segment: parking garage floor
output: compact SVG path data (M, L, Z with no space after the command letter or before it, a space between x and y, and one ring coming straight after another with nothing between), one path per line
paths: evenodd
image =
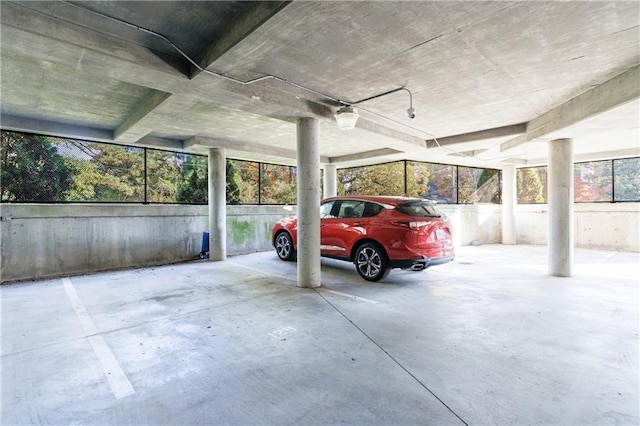
M362 281L351 264L322 259L322 287L314 290L296 287L296 264L279 261L273 251L233 257L224 262L196 261L188 263L1 286L1 424L89 425L198 424L258 425L373 424L398 425L451 424L639 424L639 315L640 254L576 249L575 276L566 279L547 276L546 247L486 245L460 248L454 262L421 272L393 271L382 283Z

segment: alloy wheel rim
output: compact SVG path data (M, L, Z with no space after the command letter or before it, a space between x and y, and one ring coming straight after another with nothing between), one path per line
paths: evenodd
M289 243L286 237L282 236L281 236L277 239L277 243L276 247L277 251L281 258L282 257L286 257L289 253Z
M374 277L380 273L381 267L381 259L378 253L374 250L370 248L366 248L359 252L357 265L359 270L367 277Z

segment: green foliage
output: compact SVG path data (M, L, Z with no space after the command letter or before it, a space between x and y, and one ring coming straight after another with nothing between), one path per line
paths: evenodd
M407 175L406 179L407 183L407 195L414 197L423 197L430 192L430 186L431 170L428 168L426 163L412 162L407 163Z
M297 199L297 169L292 166L265 164L261 164L262 170L260 176L260 202L264 204L295 204Z
M467 204L480 203L500 203L501 195L500 180L499 182L500 173L494 169L487 169L468 167L458 167L458 180L459 184L458 191L458 202Z
M149 149L147 152L147 201L155 203L172 203L177 202L177 193L182 174L182 167L184 154L178 154L171 152Z
M595 161L597 162L579 163L574 164L574 202L589 202L612 201L612 161Z
M140 148L134 148L123 146L68 140L59 143L69 149L73 149L75 155L65 157L65 161L78 172L71 186L67 201L84 201L139 202L144 201L144 150Z
M238 170L238 178L240 185L240 204L259 204L259 196L258 192L259 186L259 163L253 162L233 160L228 160L235 165Z
M208 202L208 166L206 157L193 156L189 156L182 169L182 175L179 182L177 192L177 203L205 204ZM241 200L241 185L239 171L233 160L226 160L226 200L227 204L240 204Z
M615 193L615 201L640 201L640 158L631 158L627 159L613 160L614 171Z
M156 203L185 203L206 204L208 195L207 157L151 149L55 138L2 130L0 192L2 202L110 201L117 202L141 202L145 200L145 172L146 176L146 201ZM500 203L500 174L497 170L408 161L337 170L338 193L342 195L400 195L405 194L447 202L475 203L480 202ZM236 160L226 160L226 195L228 204L295 204L297 200L297 167ZM640 201L640 157L575 164L574 170L575 200L579 202L610 201ZM517 173L518 203L541 203L546 201L546 167L519 169Z
M421 162L407 161L407 194L411 196L429 199L442 203L454 203L456 200L456 170L455 166Z
M241 182L239 170L234 162L230 160L226 160L226 200L227 204L240 204L241 200Z
M19 202L24 201L63 201L73 179L74 169L66 164L54 145L45 136L29 135L21 133L2 131L0 150L1 163L0 184L1 201Z
M537 168L526 168L518 169L516 174L517 196L517 201L522 204L533 203L546 203L546 191L544 182L546 174L546 167L539 167Z
M364 167L358 167L346 169L341 169L337 171L337 187L339 195L404 195L405 191L404 184L404 162L395 162Z
M203 157L190 156L185 163L182 169L181 179L177 189L177 202L181 203L204 204L208 203L208 183L207 160Z

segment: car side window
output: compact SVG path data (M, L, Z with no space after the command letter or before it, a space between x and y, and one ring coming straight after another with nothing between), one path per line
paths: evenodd
M335 203L334 201L329 201L322 204L321 203L320 216L321 219L326 218L336 218L336 216L331 214Z
M384 208L384 207L380 205L375 203L365 202L362 217L372 217L376 215L381 212Z
M341 203L338 218L359 218L363 216L365 205L364 201L350 200L343 200Z

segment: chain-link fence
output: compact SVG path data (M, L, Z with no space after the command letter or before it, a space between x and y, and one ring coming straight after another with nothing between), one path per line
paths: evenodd
M16 132L2 131L2 139L0 147L0 189L2 202L39 203L88 202L208 204L208 162L206 156L137 147L53 137ZM229 159L226 163L227 204L296 204L296 167L277 165Z
M0 202L43 203L90 202L206 204L208 191L207 156L146 148L93 142L8 131L2 131L0 150ZM398 161L367 166L338 169L337 174L338 193L342 195L407 195L434 200L441 203L501 203L501 172L496 169L477 168L413 161ZM296 204L297 168L292 166L228 159L226 164L227 204ZM578 163L574 165L575 202L609 202L640 201L640 158L634 158ZM546 167L517 169L518 203L545 203L547 188Z
M407 160L367 166L338 169L338 192L342 195L407 195L449 204L462 203L466 204L479 203L501 203L501 174L499 170L458 166Z
M181 153L136 147L76 140L15 132L2 131L1 158L1 202L36 202L40 203L67 202L170 203L207 203L207 157Z
M631 158L574 163L574 199L575 203L612 202L640 202L640 157ZM539 167L521 168L517 170L517 181L518 203L525 204L547 203L547 166Z

